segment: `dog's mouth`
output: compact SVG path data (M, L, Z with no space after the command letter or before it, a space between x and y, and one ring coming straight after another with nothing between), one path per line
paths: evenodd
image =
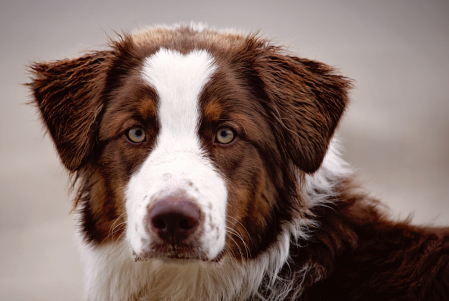
M224 250L220 252L217 256L212 259L207 258L204 254L205 253L193 248L182 246L172 247L174 246L165 247L158 246L153 248L149 251L143 251L139 256L133 249L132 256L134 261L145 261L150 259L157 258L167 262L180 263L187 261L198 261L215 263L219 263L225 254Z

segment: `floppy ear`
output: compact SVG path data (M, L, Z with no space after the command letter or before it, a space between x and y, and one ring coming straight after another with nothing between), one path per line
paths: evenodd
M308 173L313 173L319 168L323 160L330 141L348 102L348 90L352 87L351 80L336 74L334 69L322 63L281 54L278 48L271 48L262 53L262 59L259 64L259 73L265 86L264 90L270 101L272 116L281 139L280 140L285 152L300 169Z
M32 89L36 106L40 109L41 116L49 131L61 158L66 168L73 172L81 168L85 162L92 150L95 139L96 116L101 112L103 102L101 93L104 86L107 71L109 52L105 51L91 53L76 59L69 59L48 63L35 63L30 66L33 75L32 82L27 84Z

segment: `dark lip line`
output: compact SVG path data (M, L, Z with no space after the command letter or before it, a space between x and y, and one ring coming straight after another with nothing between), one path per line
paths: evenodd
M145 261L154 258L164 258L176 260L187 260L208 262L212 262L216 263L220 262L224 255L225 251L223 250L214 258L210 260L207 259L197 254L190 254L192 255L179 253L159 252L155 251L149 252L143 257L138 256L136 252L132 250L132 255L135 262L140 261Z

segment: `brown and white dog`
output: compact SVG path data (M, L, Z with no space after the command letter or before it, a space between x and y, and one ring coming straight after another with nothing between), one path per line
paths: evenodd
M449 300L449 230L418 227L388 220L380 210L377 201L360 192L353 183L351 171L339 156L336 143L332 137L347 104L352 81L335 73L334 69L322 63L296 57L259 36L211 30L197 24L171 27L157 27L122 36L111 42L107 50L92 52L78 58L31 65L34 75L30 86L41 114L64 165L73 174L79 189L74 202L82 239L81 255L85 270L85 300L311 300Z

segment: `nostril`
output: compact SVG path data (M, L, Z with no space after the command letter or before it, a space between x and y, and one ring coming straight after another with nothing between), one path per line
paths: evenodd
M162 230L166 229L167 225L165 221L164 220L160 218L155 218L157 219L153 219L152 222L153 227L158 228L156 229Z
M179 222L179 228L182 230L187 231L193 228L198 224L198 220L196 219L188 218L184 218L186 219L181 219Z

